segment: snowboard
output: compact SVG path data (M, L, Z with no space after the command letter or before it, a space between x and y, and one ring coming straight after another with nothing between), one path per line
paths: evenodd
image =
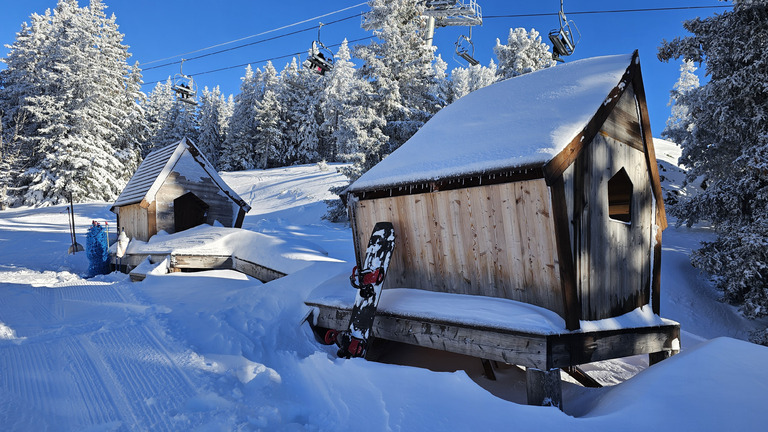
M373 229L365 254L363 262L354 267L350 280L351 285L357 290L348 328L342 331L328 330L324 337L324 342L328 344L336 343L339 347L337 355L344 358L365 356L382 287L395 245L395 236L393 224L389 222L378 222Z

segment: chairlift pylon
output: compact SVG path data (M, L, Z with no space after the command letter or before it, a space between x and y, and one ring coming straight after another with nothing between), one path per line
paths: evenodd
M473 66L480 63L474 57L474 45L471 39L471 28L470 26L469 36L464 35L460 35L456 43L456 54L463 59ZM463 40L466 43L462 43ZM466 48L468 44L469 48Z
M304 66L316 73L322 76L333 68L333 52L322 43L320 39L320 30L324 24L320 21L318 28L318 37L316 41L313 41L311 49L307 59L304 63Z
M563 0L560 1L559 21L560 25L559 29L553 29L549 34L549 38L553 45L553 51L552 58L557 61L561 62L563 61L560 57L572 55L581 36L579 31L575 24L572 20L568 20L564 12ZM578 36L578 40L574 40L574 31Z
M183 64L186 59L181 59L180 72L174 76L172 88L177 94L177 99L182 102L192 105L197 105L196 98L197 89L194 81L191 76L185 75L183 72Z

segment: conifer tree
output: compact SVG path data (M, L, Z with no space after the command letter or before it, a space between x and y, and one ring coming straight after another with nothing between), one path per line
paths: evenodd
M142 137L127 137L128 133L138 133L142 130L138 104L142 95L134 83L140 80L140 73L127 65L128 53L113 17L107 18L101 0L93 0L89 7L80 8L76 0L60 0L53 12L31 16L32 25L24 26L5 61L8 67L3 73L2 107L4 130L20 131L19 140L13 143L14 147L24 149L23 169L14 190L17 204L32 205L49 205L65 202L70 192L80 199L113 200L122 189L139 160L136 144Z
M202 90L202 95L200 99L199 120L200 127L197 145L200 150L214 167L219 168L219 158L226 138L228 127L228 123L231 116L231 109L226 98L221 93L219 85L210 90L206 87Z
M284 124L281 117L282 108L279 97L280 85L277 72L271 62L268 62L261 77L261 84L262 88L261 99L256 101L254 112L256 128L254 151L257 156L257 163L256 168L264 169L269 167L280 166L285 162L285 155L280 152L284 137Z
M175 101L175 97L170 77L166 82L158 82L147 97L144 107L145 119L148 130L148 140L142 145L141 154L142 159L161 145L156 145L161 130L169 120L170 112Z
M321 129L334 153L334 159L352 163L341 170L351 182L355 180L377 162L382 148L387 144L387 137L383 131L386 124L385 118L375 110L371 101L374 97L372 84L356 75L347 44L346 39L336 53L334 68L327 76L327 84L323 92L322 110L324 119ZM324 218L336 222L346 219L346 211L340 199L326 201L329 209ZM334 193L339 194L346 186L330 189Z
M370 101L372 108L383 115L386 120L384 134L390 139L379 155L370 154L372 163L378 162L385 154L395 150L409 138L428 120L445 105L445 101L438 98L432 91L438 82L433 64L434 58L434 48L426 45L424 34L426 24L421 20L424 4L416 0L371 0L369 4L371 9L365 16L363 28L372 31L377 39L366 45L355 46L354 56L364 62L358 71L361 77L371 82L376 97Z
M239 93L235 98L233 113L229 123L229 132L224 142L223 151L219 160L220 169L228 171L252 169L258 167L258 162L256 150L257 134L257 127L255 111L257 102L261 99L263 92L261 85L261 78L262 72L257 68L255 72L248 64L243 78Z
M471 92L492 84L497 81L497 68L495 63L491 60L488 66L476 65L471 65L466 68L456 68L451 71L451 77L449 97L449 101L452 102L462 97Z
M284 164L316 162L320 160L319 151L319 128L321 120L320 107L320 99L324 78L307 69L299 67L297 60L293 58L280 74L279 99L282 110L282 122L285 126L284 135L284 140L281 152L285 153Z
M699 79L695 72L697 68L692 60L684 60L681 65L680 69L681 73L671 92L669 104L671 107L671 114L666 123L666 127L661 135L682 147L688 146L694 125L690 108L686 102L685 97L691 91L699 87Z
M762 0L734 1L733 10L715 16L690 20L683 23L690 36L663 42L658 55L662 61L681 58L696 62L704 62L710 80L705 85L691 89L677 100L688 106L693 124L689 139L683 142L683 151L680 162L688 168L688 180L703 176L707 187L698 194L669 208L680 223L692 224L704 219L712 223L718 238L692 254L693 264L716 275L717 286L723 291L726 300L739 305L748 318L768 316L768 183L768 86L768 59L761 48L768 39L768 2ZM756 341L768 344L768 332L755 335Z
M538 31L532 28L529 32L522 28L510 29L506 44L502 44L498 38L494 48L494 52L498 60L497 73L500 79L506 79L549 67L553 66L557 63L552 59L552 55L547 44L542 41Z

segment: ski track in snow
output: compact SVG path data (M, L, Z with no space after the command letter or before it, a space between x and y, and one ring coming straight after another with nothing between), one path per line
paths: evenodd
M23 271L17 274L0 274L0 280L33 279L36 284L48 279L52 287L44 288L4 282L4 292L0 299L0 322L15 323L16 340L0 340L0 401L6 409L0 410L0 423L12 430L43 430L47 429L76 430L99 425L108 430L114 429L159 431L184 429L191 419L184 405L199 392L198 376L188 366L186 348L169 338L154 316L144 313L149 307L139 302L126 286L127 280L111 283L83 280L56 283L60 275L50 272L30 275ZM20 406L27 415L21 416L8 406Z

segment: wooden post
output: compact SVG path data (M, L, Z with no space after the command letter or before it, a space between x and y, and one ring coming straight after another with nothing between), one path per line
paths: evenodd
M527 401L528 405L545 406L554 406L562 410L562 394L560 374L560 369L552 369L545 371L533 368L526 368Z
M481 358L484 371L484 373L487 379L494 381L496 381L496 377L491 360L486 359L482 359Z

